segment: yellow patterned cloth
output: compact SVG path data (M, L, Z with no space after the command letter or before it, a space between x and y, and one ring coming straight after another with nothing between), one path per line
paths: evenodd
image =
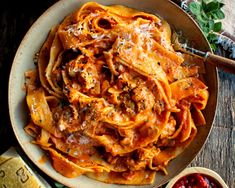
M50 188L51 186L44 181L46 180L44 180L33 172L21 158L18 154L14 148L10 148L9 150L0 156L0 187L5 188L34 188Z

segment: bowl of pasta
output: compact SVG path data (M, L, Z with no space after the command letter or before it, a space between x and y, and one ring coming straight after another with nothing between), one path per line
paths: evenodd
M32 162L48 175L59 182L70 187L103 187L152 187L164 184L181 171L193 160L203 146L211 130L216 110L218 81L216 68L209 64L204 65L202 59L175 51L173 47L172 36L173 30L181 33L193 46L201 50L210 50L209 44L199 28L191 18L171 1L165 0L116 0L91 2L84 0L61 0L47 10L33 25L27 33L21 43L15 56L9 79L9 107L12 126L21 147ZM45 163L40 162L45 155L47 159Z

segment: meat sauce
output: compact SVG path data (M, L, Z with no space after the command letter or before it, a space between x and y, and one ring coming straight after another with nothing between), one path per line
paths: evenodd
M215 179L210 176L204 174L194 173L185 176L181 178L174 184L173 188L222 188L221 184L215 180Z

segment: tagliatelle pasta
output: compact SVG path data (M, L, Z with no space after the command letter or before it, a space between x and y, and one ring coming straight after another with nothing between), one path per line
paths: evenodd
M154 15L142 12L119 5L105 6L91 2L85 4L79 9L69 15L58 25L51 29L50 33L40 50L36 69L25 73L27 93L26 99L30 114L30 122L25 128L26 132L34 138L33 143L38 145L48 153L55 170L66 177L72 178L83 174L91 178L108 183L144 185L153 183L157 171L167 172L166 168L169 162L182 152L195 137L197 130L196 126L205 124L205 120L201 111L205 108L209 94L206 86L199 78L198 67L184 63L184 54L176 53L172 47L171 38L171 29L167 22Z

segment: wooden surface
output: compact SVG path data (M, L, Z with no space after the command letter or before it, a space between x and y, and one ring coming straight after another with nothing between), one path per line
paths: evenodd
M218 102L217 113L214 124L209 137L204 147L194 160L189 166L201 166L209 168L217 172L223 178L230 188L235 188L235 75L230 75L230 74L219 71L219 81L220 81Z
M8 92L7 94L8 86L8 79L11 66L15 53L24 35L32 24L49 6L53 4L57 0L26 0L22 1L8 1L2 4L0 8L0 84L0 112L1 116L0 121L0 154L7 150L11 146L17 146L17 142L12 131L9 118L8 109ZM219 70L219 82L220 80L218 106L217 113L212 131L206 143L201 151L190 165L191 166L201 166L210 168L220 174L230 188L235 188L235 76ZM42 174L43 177L47 178L46 175ZM28 158L24 156L24 158Z

